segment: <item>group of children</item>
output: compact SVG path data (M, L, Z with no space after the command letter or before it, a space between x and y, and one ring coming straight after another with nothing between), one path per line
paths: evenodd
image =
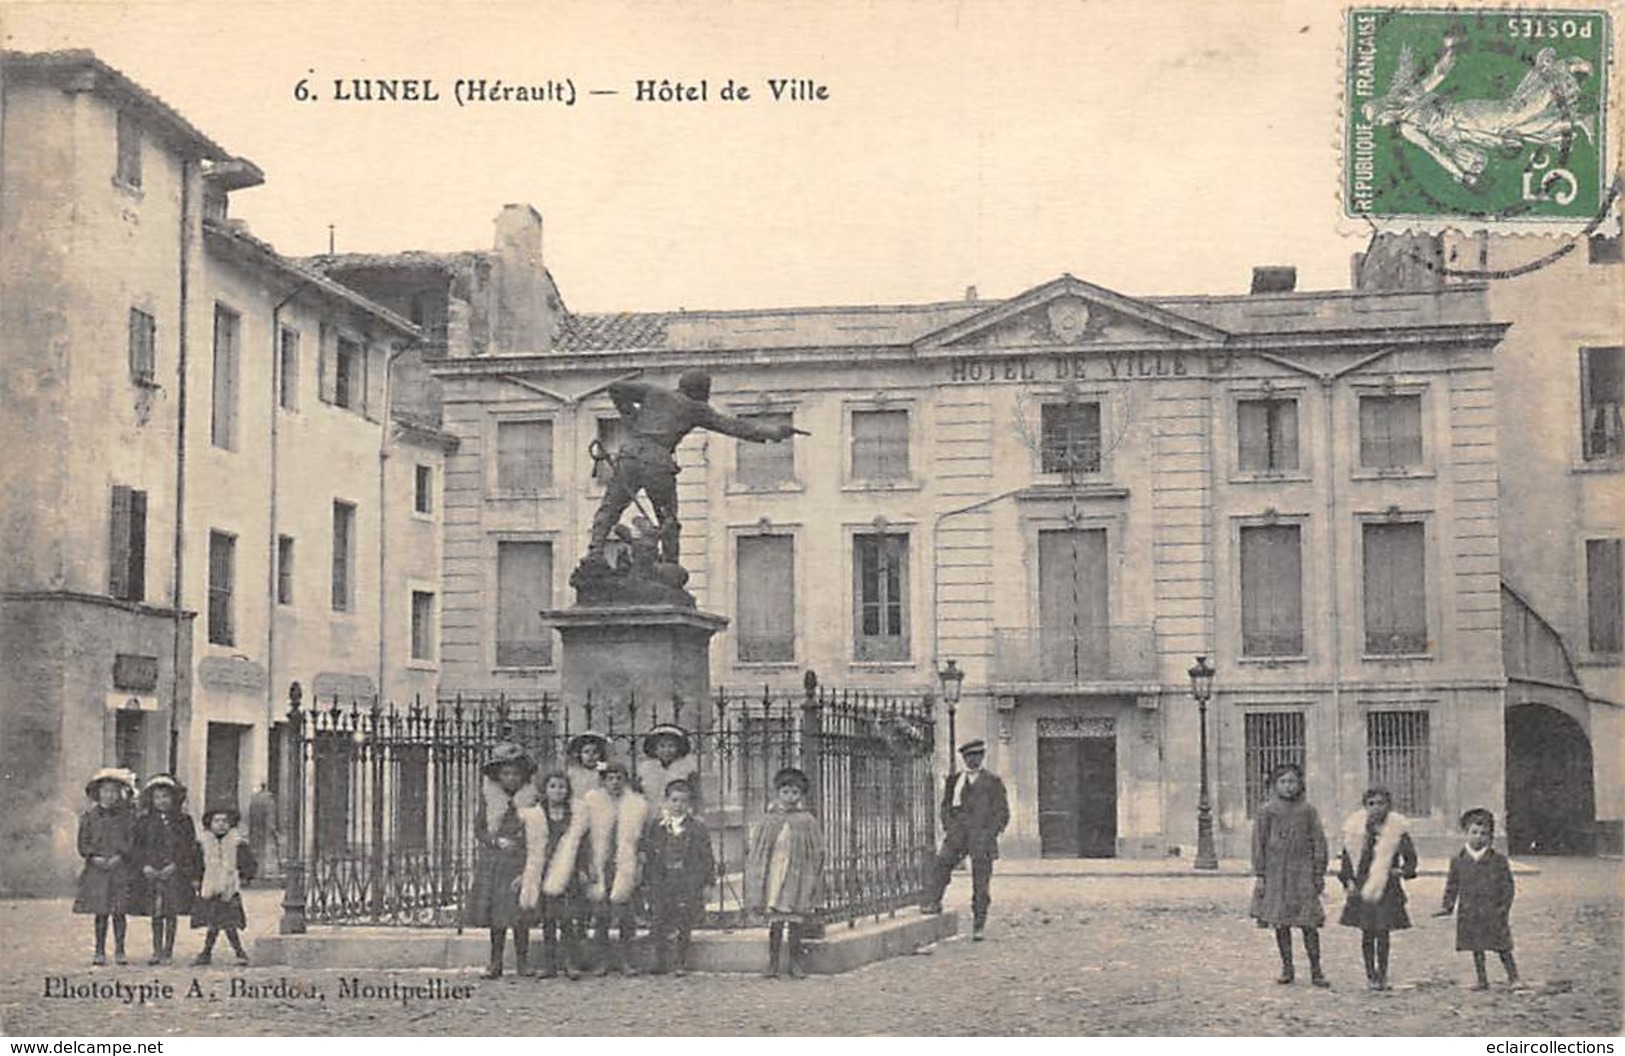
M1314 987L1330 986L1322 968L1319 929L1326 920L1320 901L1329 862L1327 841L1316 810L1306 802L1303 773L1296 763L1279 765L1271 775L1271 799L1257 810L1253 838L1253 864L1256 881L1250 913L1262 928L1273 928L1282 965L1278 983L1294 982L1292 927L1301 931ZM1416 877L1417 859L1406 817L1395 811L1390 791L1374 786L1362 796L1362 808L1344 822L1338 876L1347 896L1339 923L1360 929L1363 961L1369 990L1389 990L1390 933L1411 927L1403 881ZM1495 815L1479 807L1461 815L1465 846L1451 861L1441 907L1434 916L1457 914L1456 949L1473 953L1477 990L1488 989L1485 952L1496 951L1511 985L1519 984L1508 917L1515 891L1509 862L1492 848Z
M686 974L693 928L704 910L707 890L717 881L711 834L695 811L700 791L688 733L675 725L662 725L645 736L635 785L626 765L609 758L609 741L591 730L569 740L566 767L536 779L537 765L519 744L497 744L483 768L484 781L474 823L478 855L464 922L489 929L491 946L486 978L502 976L507 936L512 934L516 971L521 975L539 974L530 957L530 930L540 926L543 942L539 975L579 979L582 973L637 975L633 947L640 911L646 910L656 973ZM803 771L786 767L777 773L767 816L755 832L745 868L746 908L764 917L769 927L769 977L805 975L804 923L820 904L824 848L821 827L805 805L810 783Z
M239 889L254 876L257 862L245 839L238 833L239 815L234 807L213 807L203 812L201 836L184 810L187 789L167 773L151 777L137 796L135 775L125 769L105 768L96 772L84 787L91 806L80 816L76 848L85 861L72 911L94 916L95 941L94 966L107 964L106 941L110 923L114 941L114 964L126 964L127 917L146 916L151 920L152 945L151 966L172 963L179 916L190 912L192 927L207 929L203 948L192 963L209 965L217 937L223 930L240 964L249 962L238 933L247 926Z

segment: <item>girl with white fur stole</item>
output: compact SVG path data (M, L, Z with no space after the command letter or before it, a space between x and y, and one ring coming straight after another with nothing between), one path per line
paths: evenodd
M649 817L648 800L631 788L626 765L612 760L601 771L600 786L581 798L579 825L583 828L585 896L593 919L598 960L594 974L607 975L611 960L609 936L612 924L619 930L619 942L614 955L615 966L622 975L637 975L637 969L631 961L631 946L636 930L633 899L639 884L643 833Z
M203 949L192 962L199 966L212 964L213 946L223 930L239 964L246 965L250 961L238 933L246 928L246 919L240 892L242 884L254 879L257 869L257 860L246 840L239 832L240 815L234 807L215 807L205 811L201 818L202 831L199 842L203 866L197 897L192 906L192 928L207 928Z
M543 938L542 978L555 978L561 969L570 980L580 979L579 926L581 887L577 873L579 850L585 831L572 804L578 799L566 774L555 770L542 781L542 803L518 811L525 829L526 858L520 889L520 908L525 920L541 923Z
M1362 951L1369 990L1391 990L1388 980L1391 931L1410 928L1402 880L1415 879L1418 857L1409 835L1409 820L1392 809L1392 795L1386 788L1372 787L1362 798L1363 809L1349 816L1344 823L1339 877L1348 896L1339 923L1362 931Z
M506 931L513 932L516 970L521 977L532 974L528 962L528 924L520 910L520 886L526 859L526 833L519 811L536 806L541 799L531 779L536 765L520 745L509 742L498 743L482 769L484 778L475 818L476 862L466 910L466 924L490 929L490 961L484 977L492 979L502 976Z

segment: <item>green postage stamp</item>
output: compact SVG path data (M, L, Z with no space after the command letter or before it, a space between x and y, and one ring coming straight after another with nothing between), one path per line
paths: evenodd
M1584 225L1608 206L1612 188L1607 121L1613 26L1606 11L1541 9L1357 8L1348 11L1344 127L1343 201L1346 217L1408 222L1407 226L1485 226L1521 223Z

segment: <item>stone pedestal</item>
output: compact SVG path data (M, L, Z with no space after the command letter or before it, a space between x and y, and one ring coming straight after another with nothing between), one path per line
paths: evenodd
M563 700L570 711L569 728L627 729L633 722L627 702L637 701L636 726L644 728L672 718L674 697L683 701L678 720L689 729L703 727L710 713L709 641L714 634L729 625L726 617L671 605L590 605L542 612L543 620L559 631L562 643L560 664ZM590 701L591 717L585 712Z

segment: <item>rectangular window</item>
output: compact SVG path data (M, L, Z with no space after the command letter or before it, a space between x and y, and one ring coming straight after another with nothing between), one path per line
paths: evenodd
M1589 650L1595 653L1619 653L1625 650L1625 611L1622 606L1622 543L1620 539L1586 539L1586 561Z
M143 383L154 383L156 373L155 348L156 322L153 316L140 309L131 307L128 320L128 354L130 375L133 380Z
M1622 253L1622 241L1620 236L1593 234L1588 239L1588 263L1592 265L1615 265L1625 262L1625 253Z
M115 598L130 601L144 601L147 493L122 485L115 485L112 492L110 528L109 595Z
M497 476L496 485L498 492L512 494L540 494L553 488L553 423L547 420L500 421L497 426Z
M752 489L773 490L795 481L794 442L761 443L739 440L736 444L736 479L741 486ZM764 412L740 415L740 417L766 427L793 425L793 415L789 412Z
M613 474L611 460L618 457L622 434L622 423L620 417L596 418L595 437L599 447L598 457L593 458L592 469L592 480L600 486L606 486Z
M421 514L430 514L433 510L433 474L432 467L418 464L415 468L414 504L414 511Z
M279 604L288 605L294 602L294 539L286 535L279 535L277 550L277 600Z
M736 618L738 660L742 662L788 662L794 659L795 615L794 572L794 537L789 535L739 536L737 547L737 591Z
M1400 655L1425 653L1429 646L1428 637L1424 541L1424 526L1418 522L1367 524L1363 526L1363 560L1365 651L1372 655Z
M1101 469L1101 417L1099 403L1076 403L1046 404L1041 407L1041 470L1045 473L1095 473Z
M211 442L213 446L228 450L235 450L237 443L237 402L239 359L239 339L240 319L237 313L221 305L216 305L214 325L213 378L211 413Z
M415 660L430 661L434 659L434 618L435 596L432 592L413 591L411 597L411 658Z
M1300 528L1296 525L1261 525L1241 527L1239 535L1240 553L1242 650L1246 657L1303 656L1302 570Z
M496 666L501 667L546 667L552 664L552 632L543 624L540 612L552 606L553 556L551 543L534 541L503 541L498 543L498 563Z
M279 404L283 409L295 411L298 407L298 388L300 372L299 332L293 328L283 327L280 332L279 341Z
M209 561L207 629L208 641L214 644L231 645L235 643L233 601L235 573L235 536L212 530L209 535Z
M1259 805L1268 800L1271 793L1269 782L1270 774L1276 767L1289 763L1303 767L1305 763L1305 714L1300 711L1247 712L1244 717L1245 794L1247 816L1253 817Z
M1429 715L1426 711L1372 711L1367 713L1367 743L1368 785L1386 788L1393 794L1393 806L1396 811L1414 818L1431 814Z
M395 834L397 848L407 852L422 852L428 849L429 791L431 787L429 767L429 746L420 744L407 744L395 748L395 788L398 796L399 816Z
M334 403L340 407L364 411L366 404L365 354L362 345L341 336L338 340L335 372Z
M851 474L854 480L876 483L891 483L908 481L909 475L909 412L905 410L854 410L851 415L852 444L851 459Z
M139 710L121 710L115 711L114 748L114 765L145 776L148 772L145 766L144 712Z
M1422 463L1421 396L1416 394L1361 396L1359 400L1361 467L1373 469L1391 469L1418 466Z
M854 658L860 661L900 661L909 659L909 628L907 594L909 536L905 533L863 534L853 536L854 556L855 639Z
M1293 471L1299 469L1297 401L1292 399L1250 399L1238 401L1238 465L1244 473L1273 473Z
M1581 387L1583 443L1584 457L1588 460L1617 458L1625 453L1625 430L1622 426L1621 408L1625 401L1625 347L1583 348Z
M140 126L134 117L120 110L117 120L117 159L115 176L118 182L130 187L139 188L142 184L142 136Z
M356 505L336 500L333 505L331 607L336 612L353 611L355 585L354 580L356 537Z

